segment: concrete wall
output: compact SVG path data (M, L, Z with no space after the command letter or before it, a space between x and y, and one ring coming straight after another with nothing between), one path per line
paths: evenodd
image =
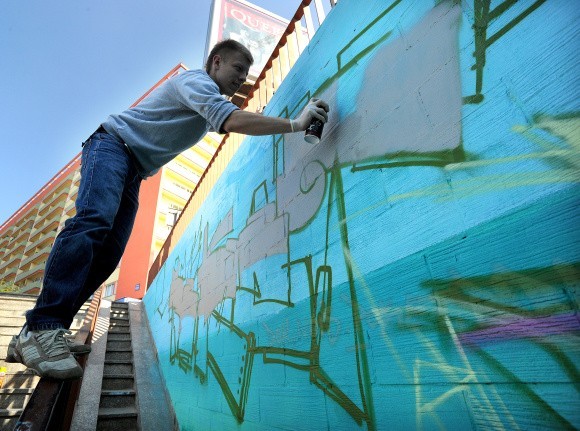
M318 146L303 142L302 134L247 138L152 284L145 300L162 368L181 427L185 430L252 430L563 429L580 427L578 286L580 270L579 151L580 142L579 39L580 9L577 2L564 0L505 2L476 1L340 0L267 108L265 114L295 117L312 94L330 102L330 121Z

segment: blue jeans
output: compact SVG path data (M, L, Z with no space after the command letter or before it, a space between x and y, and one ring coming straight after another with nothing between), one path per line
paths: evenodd
M115 269L120 261L131 232L138 207L138 197L141 178L126 147L109 134L96 132L83 145L81 164L81 180L76 201L76 215L65 222L65 227L57 236L45 267L43 288L33 309L26 313L27 326L29 330L69 328L75 315L82 305L110 275Z

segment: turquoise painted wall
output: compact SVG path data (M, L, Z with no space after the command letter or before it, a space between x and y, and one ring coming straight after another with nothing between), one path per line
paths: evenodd
M144 299L165 379L180 425L185 430L391 430L580 429L578 285L580 270L580 179L579 2L566 0L512 1L340 0L266 109L266 114L295 117L313 94L330 102L331 114L320 145L304 143L301 134L247 138L151 285Z

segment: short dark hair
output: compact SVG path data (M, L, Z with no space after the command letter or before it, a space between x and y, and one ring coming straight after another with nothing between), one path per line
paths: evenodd
M213 57L217 55L227 56L227 53L236 52L242 53L245 58L251 66L254 62L253 57L249 49L237 41L232 39L226 39L219 42L213 47L208 56L205 66L206 72L210 73Z

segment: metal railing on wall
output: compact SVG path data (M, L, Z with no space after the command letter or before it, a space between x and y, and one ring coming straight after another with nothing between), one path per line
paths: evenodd
M275 91L281 84L324 20L327 14L322 0L303 0L298 8L249 93L241 108L251 112L261 112L271 99ZM153 262L149 272L148 283L153 280L183 234L191 221L245 138L243 134L231 133L224 137L179 217L156 258ZM337 0L329 0L330 9L337 4Z

